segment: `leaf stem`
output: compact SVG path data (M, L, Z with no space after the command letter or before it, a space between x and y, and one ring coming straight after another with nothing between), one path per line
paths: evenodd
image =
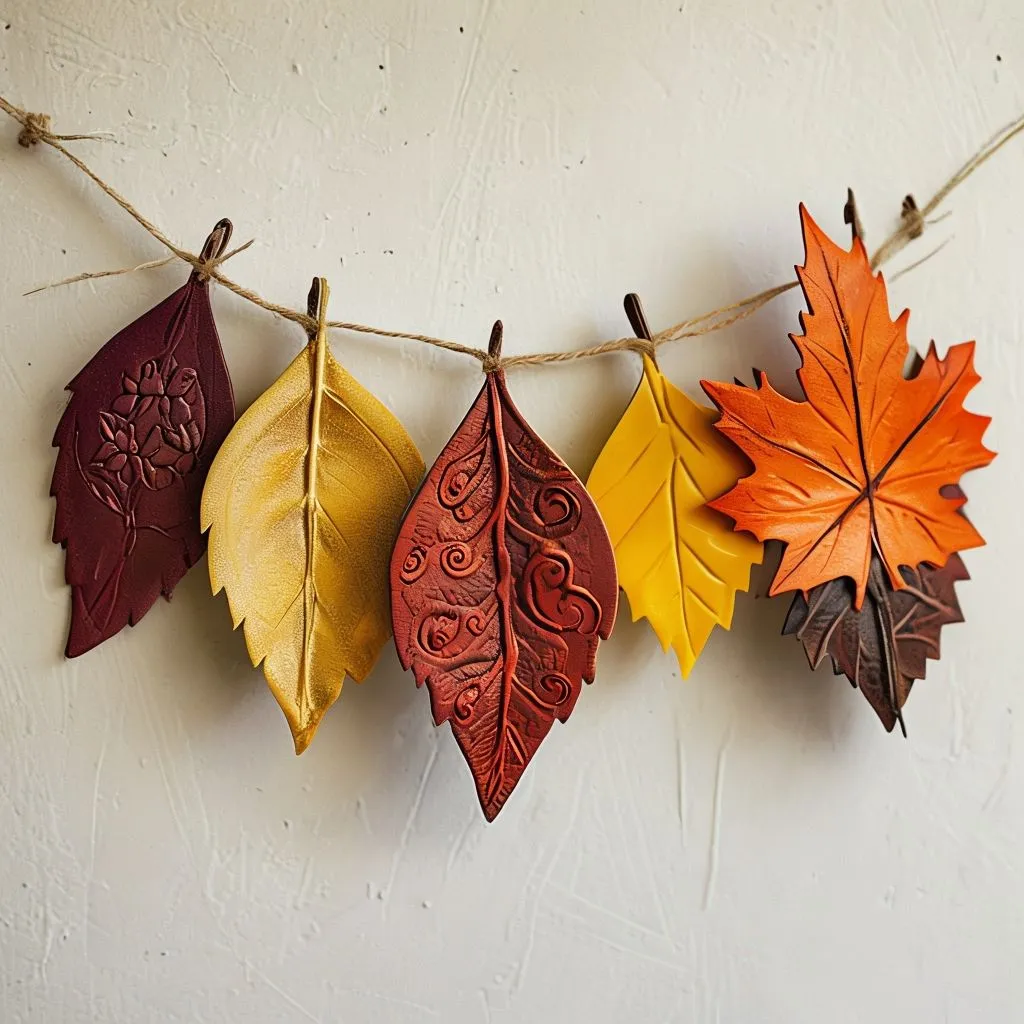
M318 519L318 502L317 487L321 413L328 342L327 337L326 314L329 289L325 278L315 278L309 294L309 311L316 319L316 329L310 333L313 363L312 395L307 462L306 499L306 565L303 591L304 599L304 625L301 680L297 697L301 711L300 720L307 726L306 717L309 711L309 690L313 636L316 608L316 596L314 574ZM301 753L298 737L296 741L297 752Z
M503 421L503 408L500 385L503 380L502 370L488 375L486 386L489 390L490 411L498 473L498 490L493 520L496 578L496 593L501 621L503 667L492 780L487 789L487 803L491 802L500 792L504 771L504 759L508 711L518 658L518 646L512 621L512 593L511 589L512 567L505 533L509 486L509 469ZM485 805L484 812L489 819L493 818L492 808ZM500 329L500 321L495 328Z

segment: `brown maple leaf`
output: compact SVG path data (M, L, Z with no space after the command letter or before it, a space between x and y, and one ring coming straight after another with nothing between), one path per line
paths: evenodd
M750 457L756 470L711 505L762 540L779 539L787 545L769 593L810 589L845 575L854 581L854 607L863 603L874 553L894 590L907 587L900 566L944 565L952 553L985 543L959 509L964 500L941 495L942 486L958 482L962 472L987 464L995 455L980 443L989 418L964 411L963 400L979 378L973 367L974 342L955 345L940 360L933 343L913 378L903 374L909 351L906 335L908 311L891 320L883 276L874 274L859 237L847 252L830 241L800 206L806 253L804 266L796 269L810 312L800 315L805 334L790 337L803 359L798 375L807 400L793 401L776 392L763 374L754 389L732 384L701 382L722 413L717 427Z
M854 590L849 579L839 578L814 588L806 597L796 594L783 628L783 635L795 635L802 643L812 668L817 668L828 655L836 674L844 673L854 687L859 687L888 731L898 722L906 736L901 710L915 680L925 678L927 658L939 658L941 627L964 620L953 585L970 577L960 557L954 553L941 569L925 565L901 569L906 588L896 591L887 582L877 556L872 559L870 575L874 585L869 587L867 600L859 611L853 608Z

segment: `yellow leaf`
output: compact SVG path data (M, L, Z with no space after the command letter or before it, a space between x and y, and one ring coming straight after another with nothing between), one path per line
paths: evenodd
M730 628L736 591L748 589L751 565L762 561L762 545L748 533L735 532L729 519L705 505L730 489L748 468L740 452L714 429L715 411L696 404L662 375L651 358L643 356L643 376L634 397L597 460L587 484L605 522L614 547L620 583L629 600L634 621L647 616L664 649L674 647L684 677L688 675L716 623Z
M242 623L252 664L263 662L265 676L291 727L297 754L307 748L325 711L339 696L345 674L362 682L391 633L388 588L390 554L403 512L425 471L422 458L396 417L334 360L329 348L325 317L328 288L324 279L316 279L310 294L310 311L319 324L307 347L238 420L210 468L202 499L202 529L209 529L209 563L213 593L225 588L235 627Z

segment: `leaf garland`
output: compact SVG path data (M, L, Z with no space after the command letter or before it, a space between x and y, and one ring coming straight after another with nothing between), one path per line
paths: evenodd
M58 451L50 491L57 503L52 540L66 548L65 574L72 591L71 624L65 653L68 658L83 654L129 625L136 625L162 593L169 600L175 586L206 549L199 527L199 503L208 466L234 421L234 395L210 306L208 282L195 270L183 286L110 339L67 386L72 395L52 440ZM215 259L225 251L231 234L231 222L223 219L214 228L201 251L203 259Z
M887 730L893 730L914 683L939 654L942 626L963 620L954 584L969 577L958 552L985 543L962 511L961 475L995 458L981 441L990 419L963 409L975 383L974 341L952 346L941 360L933 343L908 371L907 312L890 319L884 279L871 270L851 197L846 214L855 231L850 251L834 245L800 205L806 260L796 270L808 307L794 336L804 400L788 400L755 370L755 386L701 381L721 417L693 402L661 375L650 348L636 392L592 469L593 496L531 429L511 401L500 365L501 323L492 333L486 384L419 491L423 460L396 418L334 361L327 339L327 281L315 278L308 305L315 324L305 349L231 430L233 398L200 264L183 287L111 339L67 386L72 396L53 437L58 453L50 491L58 502L53 539L64 546L73 613L66 654L73 658L142 618L161 592L166 597L200 554L208 530L212 592L225 589L233 618L289 721L297 754L305 750L348 674L359 682L369 673L390 630L383 567L390 562L391 608L400 660L429 691L436 725L450 720L489 821L500 811L556 719L566 722L615 620L617 555L634 619L645 617L688 676L716 624L729 628L737 590L744 590L769 538L785 544L769 593L796 591L783 631L800 639L813 668L826 658L866 696ZM200 262L216 260L225 251L232 227L225 219L209 235ZM639 338L652 339L637 298L629 294L625 306Z
M392 614L399 659L429 691L435 725L448 721L471 769L484 815L491 821L499 812L556 719L566 722L586 681L594 680L598 642L610 636L616 612L617 586L613 551L600 515L580 481L530 428L508 395L503 371L492 371L463 421L427 474L403 521L391 562ZM496 323L488 350L493 359L500 353L501 323Z
M763 547L751 535L734 531L728 519L705 504L731 488L749 465L738 449L712 428L717 413L697 404L663 377L650 355L644 353L642 378L630 403L594 465L587 484L608 529L614 549L620 583L629 600L633 618L647 617L664 650L673 646L684 678L689 674L716 624L730 628L736 591L748 590L751 566L762 561ZM626 295L625 308L639 338L651 338L637 295Z
M202 498L202 525L210 531L210 571L213 593L225 589L235 627L242 623L253 665L263 664L265 676L291 727L297 754L307 748L326 710L339 696L345 675L361 682L370 671L389 634L387 566L400 517L425 468L420 455L396 417L335 361L328 344L326 323L327 283L315 278L308 305L318 325L305 349L241 417L214 461Z

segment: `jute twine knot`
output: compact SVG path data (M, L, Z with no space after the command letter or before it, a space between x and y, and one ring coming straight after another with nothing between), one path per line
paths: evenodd
M633 352L641 356L645 356L656 361L656 354L657 346L654 339L643 338L629 339L628 350Z
M216 251L208 252L206 248L198 255L192 253L185 250L175 249L175 255L192 265L200 280L205 282L216 276L217 269L224 263L247 249L255 242L253 238L243 244L229 251ZM308 327L310 322L315 326L316 322L314 318L306 316L307 324L304 320L303 325Z
M196 257L191 254L181 254L184 259L192 265L197 272L201 281L209 281L219 266L236 254L237 250L214 257L208 258Z
M47 139L52 133L50 129L52 122L50 115L43 113L26 113L22 129L18 136L18 142L22 147L27 148Z
M491 374L502 369L503 363L501 357L488 354L484 354L481 360L482 368L484 374Z

